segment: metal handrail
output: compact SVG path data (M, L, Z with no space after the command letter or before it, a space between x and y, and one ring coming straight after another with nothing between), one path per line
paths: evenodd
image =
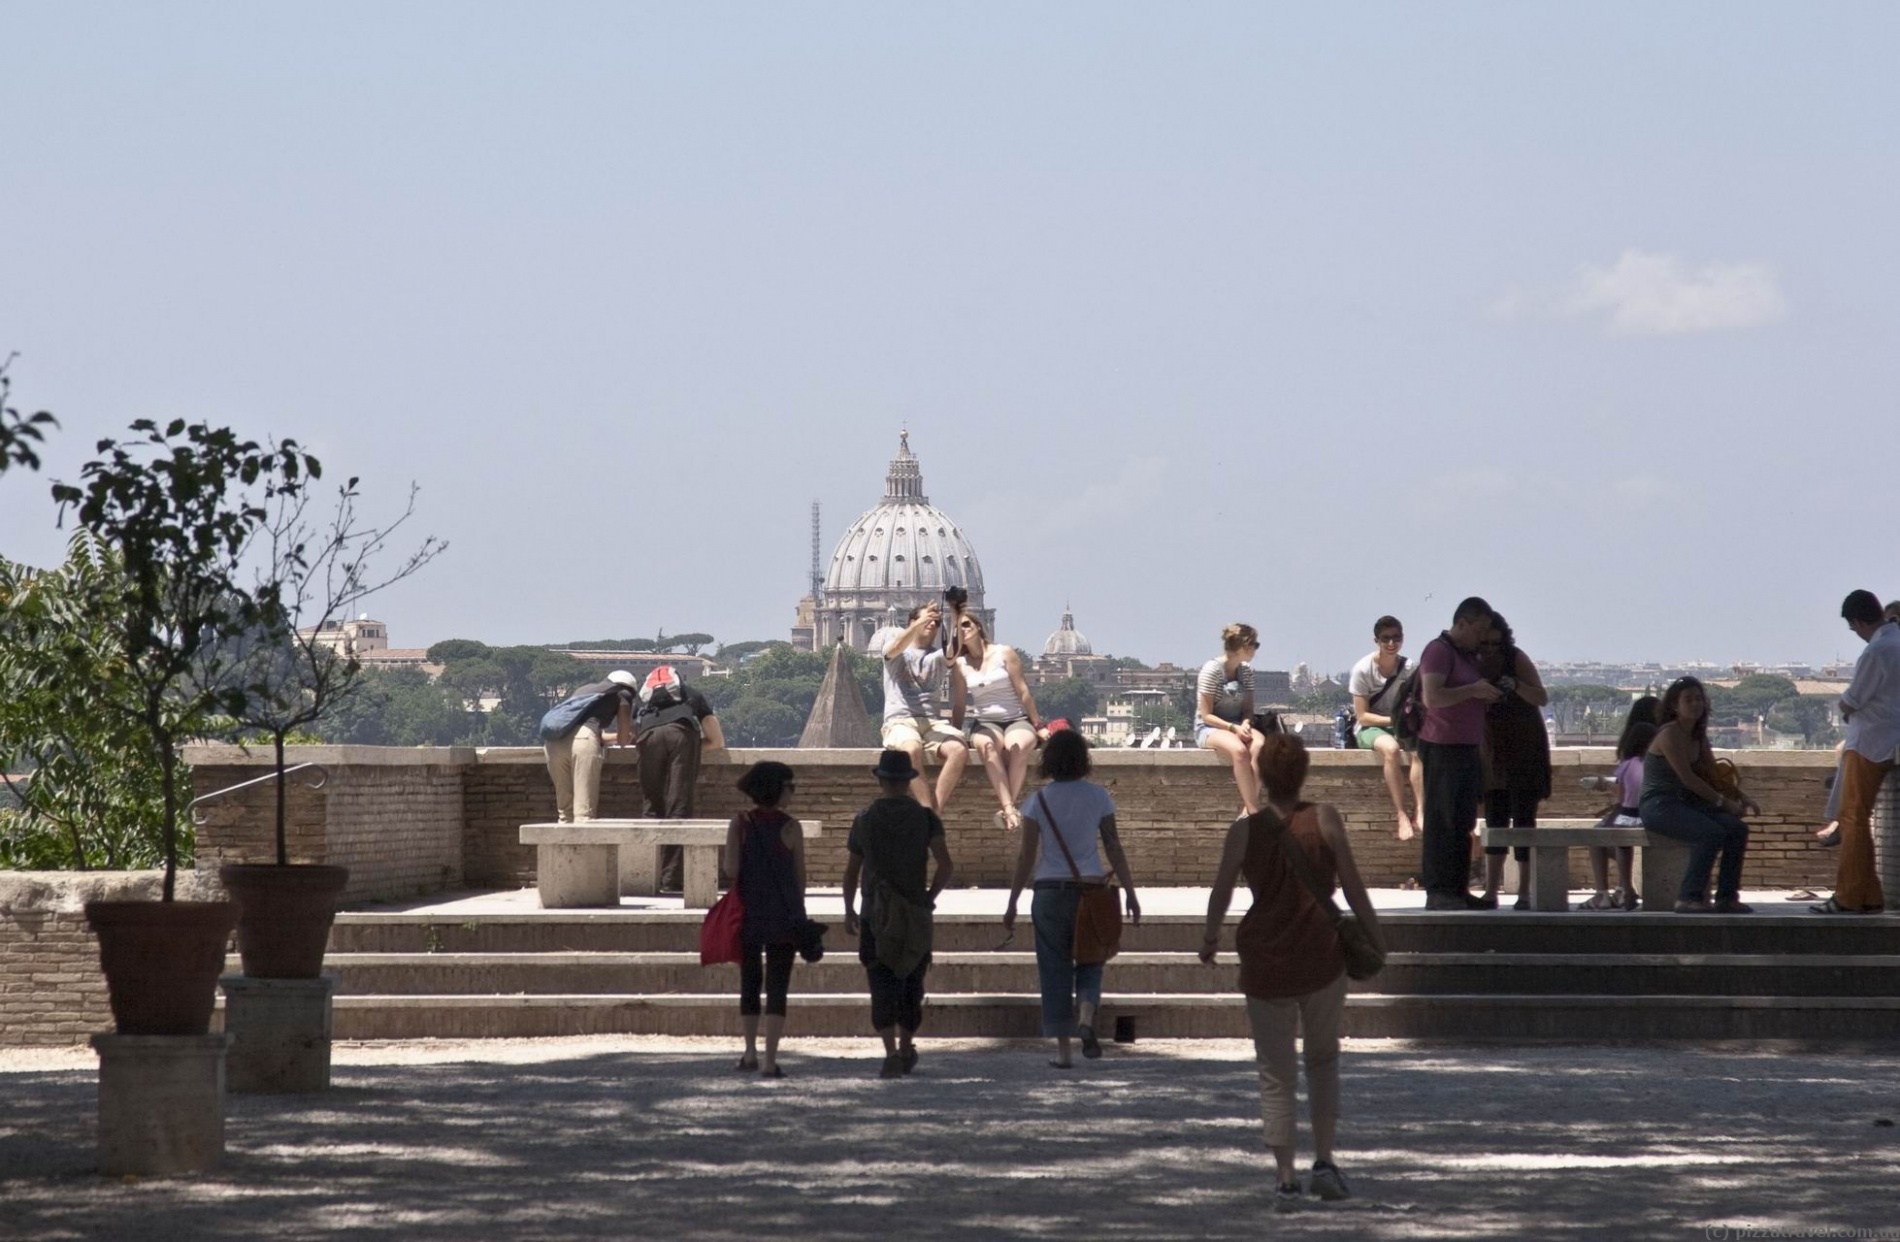
M278 779L279 773L274 772L196 797L186 807L194 826L202 826L209 821L199 810L199 804L256 785ZM328 779L328 771L320 763L306 762L286 767L281 774L286 777L293 773L314 768L321 774L316 780L306 782L307 787L314 790L323 788Z

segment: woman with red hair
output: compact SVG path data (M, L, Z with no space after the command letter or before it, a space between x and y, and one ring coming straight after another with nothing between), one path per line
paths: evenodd
M1302 1034L1315 1154L1308 1190L1321 1200L1349 1198L1349 1187L1332 1158L1339 1099L1338 1075L1339 1037L1347 982L1343 951L1329 911L1290 854L1298 850L1313 881L1329 896L1339 888L1376 947L1385 950L1377 916L1357 870L1341 816L1335 807L1299 799L1310 760L1298 735L1268 734L1260 739L1257 767L1265 804L1257 814L1237 819L1229 830L1209 901L1201 960L1213 964L1222 926L1236 882L1244 874L1254 899L1234 938L1240 961L1240 987L1246 998L1259 1067L1262 1119L1278 1173L1277 1211L1296 1208L1302 1192L1296 1168L1296 1030Z

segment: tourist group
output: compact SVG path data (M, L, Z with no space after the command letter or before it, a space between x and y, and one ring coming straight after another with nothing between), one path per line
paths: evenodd
M1121 915L1138 924L1142 911L1108 791L1091 780L1090 746L1078 732L1040 718L1012 647L991 643L980 621L951 598L948 612L932 602L872 639L884 662L884 752L870 775L879 793L852 822L842 880L846 935L856 937L887 1080L906 1077L917 1064L935 899L955 875L940 813L974 749L1001 801L998 825L1022 833L1002 927L1013 938L1022 891L1028 887L1045 1037L1054 1040L1057 1071L1102 1054L1094 1022ZM1262 1120L1278 1178L1276 1207L1351 1195L1334 1157L1340 1033L1348 981L1377 971L1386 947L1338 809L1301 798L1310 760L1304 742L1254 710L1251 661L1259 646L1255 628L1238 622L1223 630L1224 653L1205 664L1198 678L1196 740L1231 760L1242 811L1229 828L1211 888L1200 958L1213 964L1234 887L1244 878L1253 900L1234 938L1258 1064ZM1504 851L1487 851L1484 893L1470 891L1469 844L1481 806L1488 825L1532 827L1551 780L1544 686L1502 615L1475 596L1457 605L1450 624L1408 669L1401 623L1382 616L1372 629L1376 647L1352 671L1351 743L1380 753L1403 839L1418 829L1427 910L1495 909ZM1738 894L1753 802L1709 747L1707 690L1694 677L1633 703L1618 743L1616 774L1596 780L1618 796L1605 824L1637 824L1688 844L1691 856L1674 907L1679 913L1749 913ZM791 813L796 773L780 762L754 764L738 782L751 807L731 821L723 860L741 916L734 930L745 1046L736 1069L775 1078L795 957L821 954L823 929L807 917L803 829ZM1840 705L1848 726L1833 794L1842 854L1837 892L1816 911L1855 914L1884 908L1870 839L1873 800L1900 747L1900 610L1855 590L1840 615L1867 645ZM675 679L642 686L618 673L551 712L543 730L563 816L582 814L582 754L599 752L602 728L618 719L621 736L665 712L676 726L702 728L712 713ZM1592 851L1598 890L1584 910L1634 909L1630 850L1619 850L1620 887L1608 887L1609 848ZM1315 1159L1303 1187L1295 1164L1296 1033L1306 1073ZM663 813L687 735L654 766L648 814ZM1030 754L1040 748L1041 787L1022 801ZM951 718L941 719L935 694L949 673ZM1406 813L1404 757L1409 751L1414 814ZM1339 914L1333 893L1342 892L1354 918ZM930 758L942 765L934 784L923 771Z

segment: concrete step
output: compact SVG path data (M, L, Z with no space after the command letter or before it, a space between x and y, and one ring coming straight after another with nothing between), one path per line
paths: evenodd
M1889 997L1529 996L1413 996L1372 993L1348 997L1346 1031L1351 1036L1463 1041L1528 1040L1599 1042L1724 1039L1900 1042L1900 999ZM520 996L339 996L335 1002L335 1037L345 1039L527 1037L606 1033L738 1036L737 1005L729 995L553 995ZM1243 999L1235 993L1107 994L1096 1026L1106 1035L1121 1016L1134 1019L1138 1038L1244 1038L1249 1034ZM1039 1000L1033 993L932 995L927 1002L925 1036L1025 1038L1040 1035ZM789 1009L787 1036L870 1036L868 1000L860 995L795 995Z
M1808 954L1900 956L1900 916L1817 916L1789 903L1787 912L1764 906L1757 914L1732 916L1579 912L1553 913L1498 911L1448 913L1390 912L1380 918L1389 946L1395 953ZM333 953L695 952L701 915L694 911L559 911L526 915L490 915L458 921L422 914L340 913L330 941ZM1164 916L1125 928L1123 946L1126 952L1196 952L1203 923L1196 917ZM946 953L997 950L1005 941L998 916L940 915L936 925L937 944ZM1032 944L1025 918L1010 947L1022 949ZM836 922L828 940L835 953L844 940ZM1230 948L1234 919L1230 919L1223 947Z
M1394 953L1380 976L1354 990L1387 994L1809 996L1900 996L1900 956L1692 954ZM735 995L737 967L700 967L695 953L547 953L333 953L325 969L338 975L340 995L685 994ZM1210 970L1191 953L1127 953L1109 965L1110 985L1120 991L1145 994L1196 993L1232 983L1234 959ZM937 953L930 985L939 994L1034 992L1038 985L1033 952ZM793 985L800 994L857 994L865 984L855 953L832 953L816 965L799 963Z

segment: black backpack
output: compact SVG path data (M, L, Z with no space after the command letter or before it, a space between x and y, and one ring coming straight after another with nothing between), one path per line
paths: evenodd
M1399 669L1380 697L1388 697L1391 705L1389 714L1393 722L1393 732L1400 744L1409 749L1416 745L1425 721L1426 710L1422 696L1422 685L1417 675L1418 665Z

